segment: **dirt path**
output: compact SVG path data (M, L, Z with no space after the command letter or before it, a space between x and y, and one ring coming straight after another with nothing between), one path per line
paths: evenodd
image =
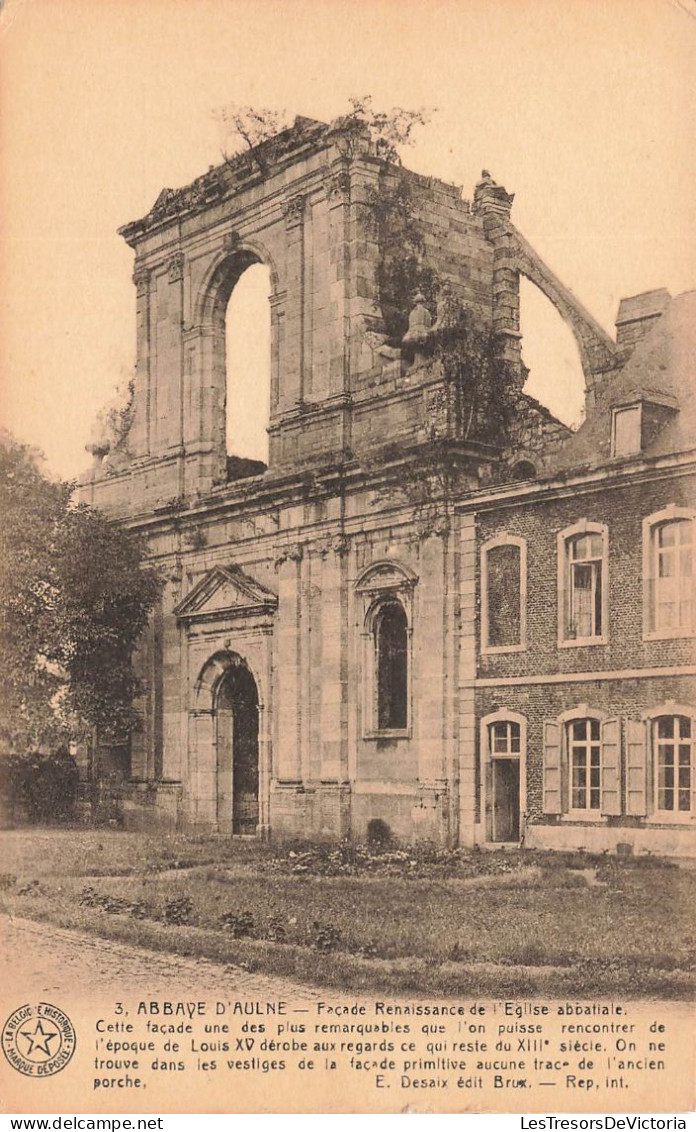
M240 998L292 998L298 995L311 1000L324 997L326 992L296 984L286 979L247 972L240 968L201 959L189 959L163 952L158 952L28 920L1 916L0 924L0 983L14 999L79 995L83 999L106 995L117 998L138 988L138 993L166 997L176 987L177 997L192 998L221 995L222 991Z

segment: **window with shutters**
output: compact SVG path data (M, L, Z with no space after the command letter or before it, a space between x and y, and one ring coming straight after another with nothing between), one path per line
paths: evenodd
M694 609L694 513L682 508L671 506L663 511L647 518L644 522L644 633L647 638L661 638L687 636L693 634L695 626Z
M558 534L558 640L561 647L601 644L608 643L608 537L606 525L582 521Z
M589 820L621 813L621 725L619 719L608 719L582 705L562 715L558 719L547 721L544 726L544 812Z
M572 721L566 725L569 768L570 810L600 810L600 780L601 762L600 721L596 719L583 719Z
M694 807L694 730L692 718L686 715L662 715L652 719L652 737L655 781L654 790L655 812L669 816L690 815Z
M482 630L482 653L494 653L522 651L526 646L526 540L505 534L485 542L481 552Z

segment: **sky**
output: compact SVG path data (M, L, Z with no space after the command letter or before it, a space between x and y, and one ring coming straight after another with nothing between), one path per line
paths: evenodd
M135 347L135 290L131 281L132 253L115 230L148 211L162 187L184 185L221 159L222 137L214 112L231 103L267 106L328 121L347 110L350 95L371 93L376 107L437 108L431 122L404 156L409 167L461 184L468 198L484 167L515 196L513 219L529 241L587 308L611 331L620 297L665 285L673 294L696 287L696 153L692 133L696 112L696 2L687 0L344 0L7 0L0 11L0 361L0 421L20 438L43 449L53 475L74 476L90 462L84 450L99 410L132 373ZM573 343L565 326L530 285L523 294L524 357L532 372L528 389L566 420L577 420L583 395Z

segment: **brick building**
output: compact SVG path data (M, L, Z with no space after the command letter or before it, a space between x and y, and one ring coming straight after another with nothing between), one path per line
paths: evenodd
M509 840L554 845L634 841L637 847L684 847L685 749L693 757L691 617L687 586L692 525L686 501L693 400L685 345L689 297L672 300L663 292L623 302L615 343L551 273L511 222L512 197L485 173L468 202L456 187L416 175L376 157L369 135L344 121L330 126L299 118L291 129L180 190L164 190L148 215L121 230L135 254L138 359L132 403L119 433L93 445L94 465L82 486L83 497L147 535L151 553L166 568L166 587L137 659L145 682L141 729L124 749L100 750L99 769L130 825L176 825L239 834L363 839L380 822L399 838L454 844ZM226 451L226 309L245 269L258 262L269 268L271 341L268 466ZM575 334L586 379L588 419L574 435L525 392L519 328L519 276L524 275L547 295Z
M475 513L479 547L481 610L481 649L475 684L480 766L477 816L483 840L525 839L530 846L603 848L626 842L641 850L690 852L696 809L693 751L695 730L693 549L696 482L694 478L696 291L672 299L662 290L621 302L616 339L629 358L601 384L579 431L562 445L537 481L461 502L462 513Z

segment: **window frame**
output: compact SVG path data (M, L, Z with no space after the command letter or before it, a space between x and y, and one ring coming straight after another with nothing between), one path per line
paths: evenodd
M409 716L409 627L407 614L402 602L393 596L380 599L372 615L372 625L374 678L373 693L374 697L373 720L375 724L375 730L382 734L402 734L408 730ZM400 677L399 684L404 686L399 689L403 697L400 714L404 714L404 722L399 724L390 723L386 725L382 723L383 707L388 706L382 703L382 666L385 661L384 650L386 642L383 636L385 632L385 613L398 610L404 619L399 626L399 652L403 652L403 662L405 669ZM392 661L389 674L394 679L395 667ZM396 713L392 702L390 714L392 718Z
M561 531L557 535L557 640L559 648L606 646L609 642L609 542L608 525L583 519ZM591 560L600 562L602 592L601 597L601 633L592 636L572 637L568 635L571 594L571 570L570 547L575 540L586 535L599 535L602 541L602 552L600 558Z
M606 824L608 815L602 811L602 795L603 751L602 726L609 718L605 712L592 708L587 703L581 703L555 717L555 722L560 726L561 744L562 774L564 779L561 792L563 803L561 820L575 823L582 822ZM572 776L571 753L569 741L569 733L571 725L582 721L594 721L598 723L600 731L599 744L599 777L600 803L597 809L584 808L578 809L572 807Z
M583 716L566 721L564 725L567 763L568 801L568 813L588 815L596 814L601 816L601 787L602 753L601 720L595 716ZM585 782L582 788L576 787L574 779L575 766L574 757L577 749L583 752L583 768L585 776ZM590 735L583 740L578 739L571 733L578 724L590 725ZM595 787L592 783L592 760L594 747L597 749L597 782ZM586 804L582 806L575 805L576 790L582 789ZM597 806L592 805L592 792L596 792ZM592 734L592 727L596 725L597 735L596 740Z
M481 601L481 629L480 646L482 655L494 655L527 651L527 540L518 536L504 533L489 539L482 545L480 553ZM488 644L489 630L489 582L488 555L492 549L511 545L518 547L520 554L520 589L519 593L520 611L520 640L518 644L510 645L492 645Z
M696 532L696 511L675 504L671 504L661 510L643 518L643 549L642 572L643 600L643 639L647 641L686 638L696 636L696 617L694 613L694 603L692 599L692 613L690 625L661 628L652 627L656 624L656 614L657 608L655 587L656 541L658 528L672 522L690 522L692 526L692 547L696 550L694 536Z
M663 825L688 825L696 821L696 708L672 701L668 701L643 713L641 717L646 727L646 733L648 778L647 823ZM681 717L687 718L690 723L691 735L688 741L691 747L690 758L690 806L688 811L658 809L659 773L658 761L659 753L659 743L656 736L657 721L665 717L675 719Z
M408 739L412 737L414 591L418 578L409 568L394 560L382 560L372 564L360 573L355 586L356 593L363 603L362 648L362 689L361 730L362 738L368 740L391 739ZM378 654L376 632L379 617L384 605L399 604L405 614L407 639L406 662L406 728L380 728L378 709Z

